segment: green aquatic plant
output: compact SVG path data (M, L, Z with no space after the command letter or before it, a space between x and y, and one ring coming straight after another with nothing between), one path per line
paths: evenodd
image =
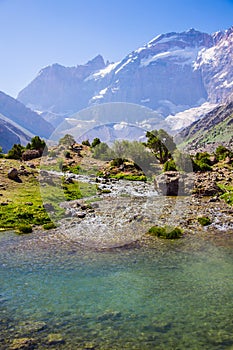
M173 228L157 226L152 226L148 231L149 234L153 236L156 236L161 238L170 239L174 239L181 238L182 236L182 231L181 229L177 227Z
M207 226L211 224L211 221L209 217L201 216L203 217L198 217L198 219L197 219L199 223L203 226Z

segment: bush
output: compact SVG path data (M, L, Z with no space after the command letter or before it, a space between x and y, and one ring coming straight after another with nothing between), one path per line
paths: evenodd
M200 153L199 151L192 160L193 164L193 170L194 172L201 171L212 171L210 156L210 154L206 152Z
M31 233L32 231L32 226L28 224L23 224L19 226L18 229L20 234L24 234Z
M115 167L119 167L120 166L124 163L124 159L120 158L116 158L111 161L111 166Z
M53 222L50 222L45 224L44 223L43 227L45 230L49 230L57 227L56 226Z
M93 157L96 159L98 159L106 161L110 160L114 158L114 153L109 147L106 143L102 142L101 143L95 146L93 152Z
M91 146L89 140L88 139L83 141L82 140L82 145L87 146L91 147L89 146Z
M211 221L209 217L203 217L205 216L201 217L198 217L198 222L203 226L207 226L211 224Z
M54 150L52 150L48 152L48 156L52 158L55 158L57 156L57 152Z
M176 227L177 228L172 229L167 227L153 226L148 230L148 234L162 238L169 239L177 239L182 237L182 233L181 229Z
M163 167L163 170L166 171L177 171L176 165L174 161L174 160L171 159L171 160L166 161Z
M223 160L224 160L228 157L233 157L233 152L228 149L225 147L221 145L217 147L215 151L215 154L218 160L218 161Z

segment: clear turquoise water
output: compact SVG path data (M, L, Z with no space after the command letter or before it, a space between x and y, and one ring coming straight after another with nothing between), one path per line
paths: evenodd
M186 238L176 241L157 240L149 246L107 251L86 251L72 244L55 240L43 240L6 233L0 236L0 349L9 349L15 338L32 338L36 349L196 349L233 349L233 235L204 238L203 236ZM50 342L50 334L59 334L61 342Z

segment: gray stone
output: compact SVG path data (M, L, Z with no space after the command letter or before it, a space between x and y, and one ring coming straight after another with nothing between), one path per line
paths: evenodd
M165 196L189 195L191 192L193 188L193 179L191 175L186 174L182 174L176 171L168 171L157 176L154 181L155 189L161 194Z

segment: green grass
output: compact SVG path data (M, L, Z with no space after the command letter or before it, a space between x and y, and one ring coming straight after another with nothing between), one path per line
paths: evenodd
M4 195L8 200L4 202L9 204L7 205L0 205L0 229L13 229L18 228L22 225L41 225L47 223L51 221L46 211L43 206L42 198L41 198L39 185L35 178L30 178L28 182L25 182L21 184L15 184L11 187L10 191L5 191Z
M35 169L34 173L28 176L21 176L22 182L20 183L6 179L6 175L2 174L2 182L4 181L7 190L1 191L0 202L0 230L4 230L13 229L17 230L23 225L41 226L49 224L53 221L58 222L64 215L65 210L60 207L60 203L69 200L90 197L96 195L96 186L85 183L81 183L76 181L72 184L66 184L64 189L63 187L61 178L57 177L52 178L53 185L45 182L41 186L38 180L38 174ZM44 205L50 206L50 210L46 211ZM13 166L18 167L18 163L12 163Z
M147 179L145 175L136 175L121 173L117 173L119 174L111 175L110 174L110 178L121 179L127 180L130 181L147 181Z

